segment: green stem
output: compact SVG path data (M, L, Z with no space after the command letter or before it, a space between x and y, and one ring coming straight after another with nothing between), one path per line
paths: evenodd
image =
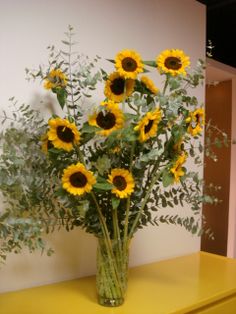
M96 197L93 191L90 192L90 193L96 206L102 231L104 238L104 242L106 246L111 273L112 276L116 287L121 289L121 294L122 292L122 287L119 276L119 272L117 268L117 265L112 261L116 260L113 252L111 240L110 236L105 219L104 215L103 215L100 207ZM77 147L77 152L79 159L81 163L85 164L84 157L79 147ZM118 220L116 216L115 220L118 224ZM116 229L119 226L117 225Z
M169 80L169 76L167 75L166 75L166 79L163 90L163 94L164 96L168 85Z
M118 233L116 220L115 209L112 209L112 216L113 230L113 237L114 239L118 239Z
M99 269L102 282L99 283L100 294L106 296L107 298L111 298L111 299L115 297L116 293L114 293L114 289L112 284L108 284L106 283L110 283L110 274L108 273L107 275L107 271L109 272L109 269L106 264L106 257L105 257L101 247L99 247L98 257L98 261L100 269Z
M115 209L113 209L112 213L113 223L114 235L114 239L116 239L119 243L120 241L120 230L118 220L117 208Z
M112 215L113 223L114 235L113 239L115 240L115 245L117 245L118 249L117 248L116 252L117 268L118 266L119 270L122 262L122 248L120 234L120 230L118 222L117 208L115 209L113 209Z
M112 247L112 245L108 229L106 224L105 219L101 211L101 209L97 201L95 194L92 192L90 192L94 201L98 212L99 218L101 225L102 230L104 237L104 242L106 246L107 250L108 258L111 270L112 275L114 280L115 285L121 289L122 289L122 287L119 279L119 275L117 267L113 262L115 258Z
M75 109L74 94L72 82L72 78L71 63L71 56L72 48L71 50L72 44L72 37L71 32L70 30L69 37L69 52L68 56L69 72L70 85L71 93L71 100L74 110L74 117L75 115Z
M142 214L146 204L152 191L153 187L160 176L161 172L157 173L153 172L154 174L153 176L149 187L144 198L139 211L137 215L136 216L130 231L129 235L129 239L130 241L133 235L136 230L139 220Z
M126 81L125 79L124 88L124 96L122 100L122 111L125 112L125 107L126 93Z
M129 216L130 208L130 197L127 198L126 209L125 219L124 230L123 246L124 252L125 252L127 248L127 244L128 232Z
M124 231L123 244L124 254L127 248L127 240L128 232L129 218L130 206L131 202L130 201L130 197L127 198L126 209L125 218ZM132 143L131 152L130 161L129 170L131 173L132 169L133 160L135 148L135 142Z
M135 142L132 142L131 151L130 158L129 171L131 172L132 171L132 167L134 154L135 146Z
M98 210L99 219L101 223L102 230L106 241L108 244L109 249L112 251L112 247L110 239L109 231L108 231L104 216L103 215L100 207L98 203L95 195L94 192L90 192L90 194L91 194L96 206L97 212Z
M103 216L102 212L95 195L94 192L90 192L94 201L99 216L99 220L101 224L102 232L104 236L104 240L107 248L107 252L108 252L110 258L109 258L111 265L112 263L112 259L114 259L114 255L113 253L111 241L109 233L104 216ZM80 161L84 164L85 164L84 157L80 149L78 148L77 147L77 151ZM117 272L117 269L115 269L115 264L113 273L114 277L114 280L119 287L118 279L119 279Z

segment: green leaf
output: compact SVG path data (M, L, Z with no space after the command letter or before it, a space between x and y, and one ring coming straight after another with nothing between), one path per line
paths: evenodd
M81 201L79 206L77 206L77 209L79 213L80 217L85 217L86 213L88 210L89 206L89 202L86 200L82 201Z
M180 87L181 83L180 79L178 77L172 78L174 77L170 77L168 82L170 87L170 89L171 91L176 89Z
M113 185L107 182L108 183L101 183L97 182L93 187L96 189L103 190L111 190L113 187Z
M66 45L70 45L70 42L63 40L62 39L62 43Z
M4 214L0 216L0 222L3 222L8 216L9 218L9 213L8 212L4 213Z
M140 161L145 162L147 162L151 160L155 160L157 156L161 155L160 154L160 150L156 148L156 149L151 150L151 151L146 154L142 155L142 158L141 156Z
M167 207L167 203L166 199L162 194L161 197L162 207L165 207L163 208Z
M198 148L200 153L204 152L203 151L203 147L201 143L199 143L199 147Z
M132 127L131 126L129 127L124 129L121 134L122 134L122 140L126 141L127 142L133 142L137 140L137 136Z
M155 68L157 67L157 65L155 61L143 61L144 64Z
M81 128L82 133L93 133L100 129L101 128L97 128L99 127L89 125L87 121L85 124L84 122L82 129Z
M112 207L114 210L117 209L120 203L120 199L116 198L117 197L112 197Z
M67 91L65 89L59 88L61 89L55 89L55 92L57 96L57 99L62 109L64 108L66 102L67 96Z
M214 197L212 197L209 195L204 195L203 198L203 202L206 203L213 204L214 202Z
M143 73L150 73L150 71L144 68L143 71Z
M81 140L80 145L83 145L90 141L93 137L94 137L95 133L83 133L81 137Z
M108 75L102 68L101 71L103 80L105 80L106 81L108 77Z
M137 116L136 114L128 113L124 113L125 119L128 120L132 120L138 117Z
M103 155L103 156L98 158L96 162L95 164L94 162L94 164L97 169L99 174L102 175L109 169L110 169L111 165L110 159L109 159L107 155Z
M222 144L219 138L217 137L216 136L214 141L215 145L217 148L221 148L222 146Z
M179 141L181 139L185 132L182 126L178 125L174 125L172 128L171 133L174 138L175 142Z
M196 156L195 155L194 149L191 147L189 150L189 155L192 157Z
M185 196L186 195L182 192L179 196L179 200L182 207L184 206L183 201L183 200Z
M174 178L172 174L167 170L167 169L163 171L162 180L163 185L164 187L168 187L170 185L174 183Z
M112 63L114 63L116 62L112 59L105 59L108 61Z

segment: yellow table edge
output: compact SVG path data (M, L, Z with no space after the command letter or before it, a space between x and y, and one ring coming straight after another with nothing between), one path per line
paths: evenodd
M209 308L213 305L217 304L222 301L231 299L236 298L236 282L234 288L228 290L222 293L209 296L204 299L200 300L197 304L194 304L177 309L173 312L165 312L168 313L182 314L185 313L199 313L199 309L205 309ZM224 262L231 264L232 263L235 268L235 274L236 272L236 260L234 259L228 258L218 255L201 251L196 253L195 253L173 258L160 261L144 265L132 267L131 270L136 271L136 272L140 270L145 271L145 267L158 267L167 263L174 263L183 260L183 261L187 258L192 258L196 259L207 258ZM33 292L36 289L47 287L51 287L51 288L68 283L72 282L76 282L82 280L88 280L94 278L94 274L93 276L89 276L77 279L63 281L46 285L23 289L22 290L6 292L0 294L0 302L2 297L3 299L5 294L6 297L16 294L20 293L27 293L27 291ZM1 305L0 308L0 313L5 314L1 312ZM236 314L236 308L235 311Z

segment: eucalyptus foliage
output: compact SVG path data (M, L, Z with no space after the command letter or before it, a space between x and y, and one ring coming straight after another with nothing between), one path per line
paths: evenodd
M202 202L217 203L217 199L203 192L204 183L198 172L203 160L203 151L209 157L216 159L212 144L219 146L227 143L227 136L219 130L217 138L211 131L216 128L209 122L207 126L206 148L203 147L201 136L192 136L187 133L186 121L190 112L199 107L198 99L193 95L193 89L204 82L204 64L200 59L195 68L185 75L173 76L166 75L163 90L156 95L144 91L143 85L137 79L134 93L121 104L125 112L125 124L123 128L113 131L108 137L101 137L97 133L100 129L87 123L86 109L99 85L107 80L108 74L97 66L99 56L92 60L86 56L75 53L72 28L70 27L63 42L65 49L59 51L53 46L48 47L49 56L47 69L41 66L35 71L26 69L28 79L44 81L51 68L61 69L68 79L66 87L52 89L65 118L75 123L81 134L80 144L71 151L49 147L46 155L42 150L42 137L48 129L48 125L41 113L31 109L29 105L19 105L15 99L11 97L12 115L2 112L3 130L0 135L1 150L0 161L0 188L3 198L3 206L0 216L0 257L4 260L9 252L19 253L25 245L31 251L38 249L46 249L48 254L52 253L43 239L46 234L64 227L68 232L79 226L97 237L105 236L108 240L117 237L124 240L128 243L137 230L149 224L158 226L162 224L180 225L193 234L202 234L201 208ZM80 196L74 196L62 188L61 178L64 168L79 161L96 175L96 182L91 192ZM107 177L112 168L127 168L133 175L135 182L134 192L128 198L119 198L111 192L113 185L107 181ZM142 143L138 140L138 135L134 128L144 114L153 110L157 104L162 112L162 118L159 124L156 136ZM176 152L173 147L184 137L181 150L187 153L189 160L196 165L196 170L186 167L178 183L174 182L170 169L176 157ZM145 62L146 72L157 66L155 62ZM191 210L187 217L181 209L187 205ZM118 152L113 151L118 147Z

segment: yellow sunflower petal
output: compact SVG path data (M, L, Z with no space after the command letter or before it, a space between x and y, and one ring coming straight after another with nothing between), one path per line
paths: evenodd
M158 125L161 119L161 111L158 107L155 111L151 112L147 112L145 116L141 119L137 126L133 127L135 131L139 131L139 140L140 142L144 142L151 138L156 136L158 128Z
M78 144L80 140L80 133L77 129L75 123L71 123L66 119L57 118L53 119L50 119L48 123L50 127L48 133L47 131L48 140L50 140L54 147L58 148L59 149L63 149L69 152L73 149L73 145Z
M44 82L44 87L45 89L60 88L65 88L67 84L68 80L67 76L59 69L54 69L52 70L51 70L47 76L47 77Z
M71 194L80 196L91 191L93 186L96 182L96 179L91 171L88 171L82 163L76 163L78 164L73 164L64 169L62 179L62 187L66 190Z
M116 69L120 75L127 79L136 79L137 75L142 72L143 72L144 68L141 57L140 56L136 51L127 49L120 52L116 55L115 61L115 65Z
M135 184L132 175L128 170L119 168L114 168L116 169L112 169L111 173L108 177L108 182L114 185L114 188L110 191L114 194L119 198L126 198L133 193Z
M185 153L181 154L175 162L173 166L170 170L170 171L173 175L174 176L174 180L177 184L179 182L181 175L182 177L185 173L182 167L182 165L186 162L187 156L187 155L188 154Z
M193 136L199 135L202 132L204 123L205 123L205 115L204 110L203 108L199 108L192 112L190 112L189 117L185 120L188 125L187 132Z
M141 77L141 81L150 92L155 95L159 92L159 90L155 85L153 81L148 77L144 75L142 76Z
M108 99L118 103L123 101L128 97L131 95L134 90L135 80L131 79L126 79L117 72L114 72L109 75L107 80L106 81L104 92L105 95Z
M182 75L186 75L186 70L185 70L190 64L189 58L182 50L176 49L169 49L171 50L166 50L161 53L156 59L157 67L160 72L161 73L165 73L165 74L169 73L170 75L174 76L182 74Z
M112 132L116 130L121 129L124 125L124 116L123 112L119 109L118 104L112 101L108 100L107 102L101 102L101 106L105 109L96 113L93 113L89 118L88 123L91 125L96 126L101 128L103 130L96 132L99 134L103 136L108 136Z

